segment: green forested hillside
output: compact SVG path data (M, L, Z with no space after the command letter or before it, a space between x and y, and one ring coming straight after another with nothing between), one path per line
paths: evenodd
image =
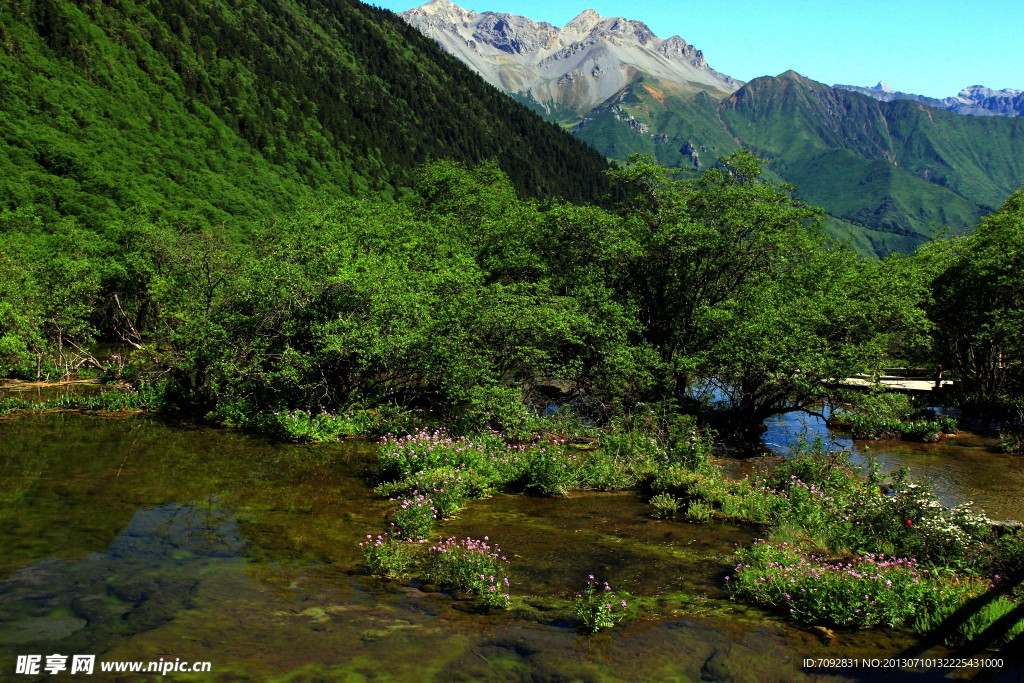
M293 205L297 198L316 190L354 194L406 185L412 166L437 157L472 162L495 157L522 195L593 199L606 189L599 172L606 166L603 158L489 86L391 13L351 0L295 0L234 3L223 0L114 1L14 0L0 4L0 208L48 220L76 215L81 223L98 226L128 211L151 217L174 217L185 221L233 223Z
M652 79L631 85L610 107L594 110L576 134L613 158L623 158L631 152L647 152L666 165L694 169L693 151L703 163L746 145L770 161L769 169L778 177L795 184L802 199L827 209L831 233L849 238L864 253L908 252L945 228L963 231L1000 205L1024 180L1024 121L1019 119L961 116L908 101L884 102L817 83L790 71L780 76L754 79L730 97L717 103L706 96L675 94Z

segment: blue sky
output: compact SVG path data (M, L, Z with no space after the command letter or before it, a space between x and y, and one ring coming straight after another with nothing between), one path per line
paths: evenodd
M676 33L703 51L709 64L719 71L743 80L793 69L813 79L831 84L875 85L880 79L899 90L936 97L953 96L964 86L980 84L997 89L1007 88L1024 89L1024 0L780 0L773 2L750 0L576 0L559 2L528 0L452 0L470 10L510 12L561 26L585 9L592 8L604 16L621 16L646 22L663 39ZM423 0L374 0L372 4L398 12L423 4Z

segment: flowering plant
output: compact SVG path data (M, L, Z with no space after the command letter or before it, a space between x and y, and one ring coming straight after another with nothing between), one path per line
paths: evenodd
M497 545L491 545L486 535L482 540L470 538L460 539L450 538L428 548L428 558L425 574L428 580L447 587L476 595L485 606L504 608L510 605L509 580L504 569L509 562Z
M626 616L628 607L627 602L617 596L607 582L599 582L593 575L589 575L587 585L582 592L575 595L575 614L582 619L584 629L590 632L596 632L602 629L613 627Z
M948 573L921 567L916 560L869 553L841 560L824 558L785 543L772 544L762 541L737 553L737 564L733 574L727 578L730 592L736 597L787 612L794 619L803 623L833 625L862 628L880 625L894 626L909 623L921 615L946 608L956 609L968 599L985 591L990 584L980 579L954 576Z
M430 535L438 515L432 498L413 490L411 495L403 499L397 499L398 505L394 512L394 520L392 524L398 534L406 539L413 540L423 539Z
M385 534L375 536L367 535L364 541L358 544L362 550L369 572L374 575L387 578L399 578L405 575L414 561L419 546L414 542L396 539Z

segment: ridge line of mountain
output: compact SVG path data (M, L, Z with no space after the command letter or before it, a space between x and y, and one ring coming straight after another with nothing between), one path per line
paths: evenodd
M831 87L860 93L882 101L891 101L900 99L916 101L938 109L948 110L962 115L981 116L1001 116L1012 117L1024 115L1024 90L1010 89L995 90L982 85L973 85L965 87L955 96L943 98L936 98L899 91L888 86L883 80L876 85L870 87L836 84Z
M648 75L690 92L706 91L719 98L734 92L743 82L716 71L708 65L702 52L677 35L664 39L655 35L645 23L618 17L605 17L588 8L560 28L546 22L536 22L526 17L500 12L478 12L467 10L447 0L434 0L425 5L400 13L405 20L441 45L443 49L465 62L491 84L549 115L579 114L609 99L640 75Z

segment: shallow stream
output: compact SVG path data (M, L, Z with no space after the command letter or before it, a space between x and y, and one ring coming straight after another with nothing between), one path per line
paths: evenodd
M0 421L0 680L34 680L14 673L16 655L95 654L98 661L210 661L212 674L182 680L297 681L387 680L674 681L692 680L749 681L832 680L823 670L809 675L802 668L803 658L883 658L909 652L916 645L912 634L896 631L830 632L794 627L773 616L727 601L721 587L733 549L756 538L758 529L722 523L703 525L653 520L645 503L632 493L578 494L562 499L501 495L473 504L438 530L444 535L490 537L510 556L514 608L500 615L480 612L471 601L424 591L420 585L383 582L363 576L359 540L384 528L388 502L376 496L361 477L373 447L359 442L313 446L276 444L247 435L142 417L115 419L69 414L44 414ZM640 618L594 636L579 634L564 601L592 572L630 595ZM930 680L924 675L892 679L873 669L846 670L845 679ZM1008 666L981 673L979 680L1020 680L1022 670ZM122 680L100 672L80 680ZM1017 514L1011 502L996 514ZM146 676L124 675L123 680L147 680Z
M774 418L768 422L764 440L778 452L784 452L790 443L801 434L809 438L820 436L851 451L853 461L863 465L875 459L885 473L903 465L908 469L911 479L928 483L944 504L951 505L972 501L993 519L1024 520L1024 458L998 453L996 439L965 431L936 443L929 444L895 440L853 440L849 435L831 433L821 418L800 412L791 412Z

